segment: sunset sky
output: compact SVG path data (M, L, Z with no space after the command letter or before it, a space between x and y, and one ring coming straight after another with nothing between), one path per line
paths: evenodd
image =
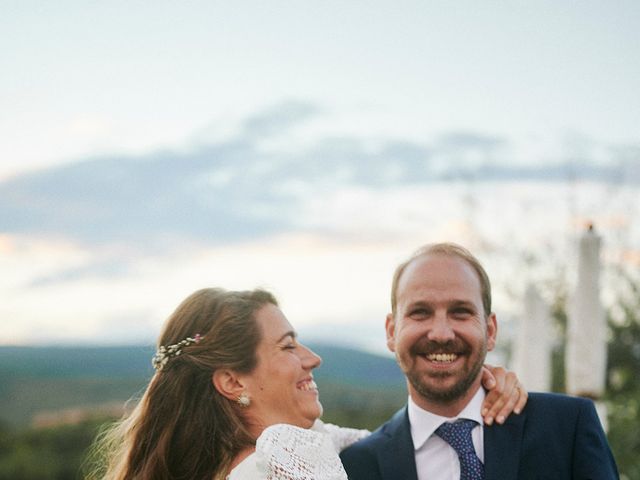
M636 2L381 2L254 2L87 2L62 0L58 2L4 2L0 19L0 253L0 344L107 344L153 342L164 319L184 296L203 286L273 289L293 324L307 337L381 349L393 266L426 241L451 240L466 244L486 262L497 289L499 320L517 318L526 282L540 282L542 290L559 278L572 283L574 240L591 220L605 240L604 262L640 266L640 100L640 5Z

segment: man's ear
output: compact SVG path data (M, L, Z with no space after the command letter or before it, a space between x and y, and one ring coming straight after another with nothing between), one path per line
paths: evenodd
M225 397L231 400L236 401L241 394L246 390L246 386L242 380L234 371L227 369L217 369L212 376L212 383L218 392Z
M497 336L497 330L498 328L497 323L497 319L495 313L491 313L487 319L487 350L491 351L495 348Z
M395 319L393 313L388 313L386 319L385 325L386 335L386 341L388 349L392 352L395 352Z

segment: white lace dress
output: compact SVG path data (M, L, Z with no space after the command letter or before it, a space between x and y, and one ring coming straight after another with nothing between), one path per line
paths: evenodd
M284 424L273 425L264 430L257 440L255 452L248 456L232 470L226 480L347 480L347 476L340 461L338 453L356 441L368 435L369 431L346 428L324 423L318 420L310 430Z

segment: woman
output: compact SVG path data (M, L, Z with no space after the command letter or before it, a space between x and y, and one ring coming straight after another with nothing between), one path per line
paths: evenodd
M296 333L280 310L273 295L263 290L235 292L218 289L203 289L194 293L181 303L165 324L153 362L157 371L133 412L99 439L97 454L107 460L104 468L91 477L108 480L149 479L157 480L168 479L245 480L306 478L347 480L336 452L369 432L326 425L318 421L322 410L312 372L321 362L321 358L297 341ZM502 395L493 392L486 396L492 407L486 417L509 413L526 402L526 393L521 395L514 375L497 368L496 379L503 391Z

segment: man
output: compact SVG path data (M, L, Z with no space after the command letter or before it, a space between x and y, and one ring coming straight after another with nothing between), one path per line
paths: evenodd
M618 479L617 468L593 405L589 400L554 394L530 393L527 404L520 415L512 415L502 424L483 426L480 409L485 393L480 384L480 370L487 352L495 347L497 328L496 314L492 313L490 283L485 271L476 258L464 248L453 244L433 244L422 248L396 269L392 286L392 311L386 318L387 347L393 352L406 377L409 394L408 405L369 437L353 445L342 453L341 457L350 480L441 480L475 479L496 480L523 479Z

